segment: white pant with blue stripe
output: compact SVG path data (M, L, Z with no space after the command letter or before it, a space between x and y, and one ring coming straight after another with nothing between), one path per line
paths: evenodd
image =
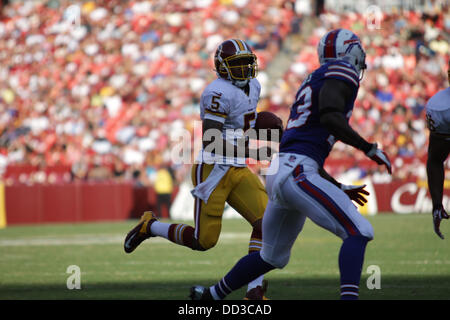
M349 236L363 236L373 239L373 229L369 221L362 216L350 199L343 191L330 182L319 175L317 163L310 158L302 155L283 153L277 158L272 161L270 170L277 173L267 176L266 187L269 197L269 201L263 219L263 245L260 256L267 262L278 268L282 268L288 263L292 246L302 229L307 217L321 227L333 233L344 240Z

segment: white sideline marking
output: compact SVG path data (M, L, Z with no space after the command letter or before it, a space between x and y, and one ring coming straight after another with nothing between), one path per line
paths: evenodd
M127 233L122 234L95 235L93 234L53 237L31 237L15 239L0 239L0 247L34 246L50 246L73 245L100 245L119 244L123 244L126 234ZM233 240L250 239L250 233L222 233L220 236L220 240L231 241ZM168 240L158 237L148 239L152 243L167 243Z

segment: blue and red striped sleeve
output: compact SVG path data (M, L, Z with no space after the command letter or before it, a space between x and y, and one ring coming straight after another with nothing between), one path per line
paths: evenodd
M359 75L355 69L348 64L340 63L333 63L328 66L326 71L324 73L324 78L331 78L341 80L349 83L355 86L355 87L359 87Z

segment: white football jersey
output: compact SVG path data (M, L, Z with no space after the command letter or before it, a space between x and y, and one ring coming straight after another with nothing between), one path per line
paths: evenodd
M244 132L254 127L257 114L256 108L260 96L261 86L258 80L252 78L249 83L250 90L248 96L243 90L224 79L218 78L208 85L202 94L200 102L200 115L202 120L209 119L223 123L223 130L222 134L223 138L234 145L236 145L238 140L244 138ZM197 161L204 163L214 163L227 164L233 166L246 166L245 157L231 157L219 156L203 150L201 150Z
M450 87L440 91L430 98L426 106L426 114L428 126L430 130L438 133L445 134L450 134Z

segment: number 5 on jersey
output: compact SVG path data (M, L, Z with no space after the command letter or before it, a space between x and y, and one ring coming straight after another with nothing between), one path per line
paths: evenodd
M218 100L220 100L220 99L222 95L223 94L216 94L218 95L213 95L211 100L211 104L210 108L213 110L219 110L220 105Z
M299 92L298 97L295 103L297 107L296 111L297 113L297 117L290 119L287 124L287 129L295 128L300 127L305 124L311 112L310 108L312 103L311 96L312 98L312 90L310 86L306 86Z

